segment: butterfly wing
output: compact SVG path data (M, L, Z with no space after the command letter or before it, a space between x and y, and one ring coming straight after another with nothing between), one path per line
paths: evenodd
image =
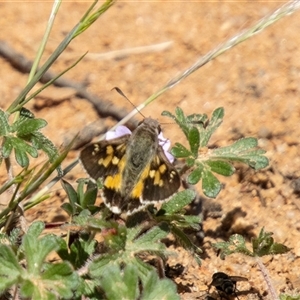
M114 139L106 141L103 141L89 145L81 151L79 158L84 168L89 175L94 179L103 178L109 175L113 176L119 172L120 166L120 162L125 155L126 147L130 135L126 135L119 138Z
M161 201L166 200L176 193L180 186L180 177L174 166L171 164L165 155L163 150L161 146L158 147L157 155L153 159L150 164L149 172L147 176L144 181L144 188L142 193L142 197L141 201L144 203L148 202L153 203L157 201Z

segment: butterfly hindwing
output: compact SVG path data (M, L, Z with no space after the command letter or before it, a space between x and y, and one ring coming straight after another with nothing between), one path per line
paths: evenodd
M149 173L144 182L144 187L142 195L142 202L152 202L166 200L171 196L179 189L180 185L180 177L173 165L169 161L165 155L163 150L160 145L158 148L157 154L151 162L150 166Z

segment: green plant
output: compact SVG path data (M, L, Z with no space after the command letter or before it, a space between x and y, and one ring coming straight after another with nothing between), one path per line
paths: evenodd
M300 299L300 295L295 295L293 296L285 294L280 294L279 299L282 300L298 300Z
M47 83L36 92L29 95L31 90L73 39L83 32L104 12L115 2L107 0L97 12L91 13L97 0L43 65L37 70L37 62L27 85L6 111L0 111L0 135L2 139L0 163L4 160L9 172L11 153L15 153L16 161L23 170L17 175L13 175L0 189L0 194L13 187L12 197L7 207L0 214L0 222L2 230L0 249L0 292L10 291L15 296L36 299L80 299L84 296L90 299L114 299L121 295L129 299L179 299L175 285L171 280L157 277L156 269L146 260L150 254L163 261L171 254L163 242L171 233L181 245L191 252L199 264L201 251L187 236L185 229L199 230L201 217L187 215L185 209L195 198L195 191L185 190L177 193L158 209L150 205L147 211L139 213L129 218L125 222L111 218L111 213L105 206L95 206L98 189L97 185L86 179L79 179L77 189L65 180L60 180L70 202L61 206L69 214L70 222L64 225L68 232L66 240L51 234L41 235L45 226L42 222L35 222L28 228L14 229L14 218L20 218L17 210L20 203L25 199L29 200L24 206L25 211L45 200L51 184L45 188L41 187L55 170L59 171L57 181L66 173L60 167L71 145L60 153L53 144L41 131L47 124L45 120L37 118L24 107L37 93L46 88L56 79L78 63L81 58L69 68ZM257 170L268 166L268 160L264 155L265 151L257 148L257 140L253 138L244 138L228 146L214 149L209 149L209 140L222 122L224 115L224 108L217 108L212 114L211 119L201 114L185 115L181 109L177 108L174 115L168 111L162 114L174 119L184 133L188 146L176 143L171 152L178 159L184 159L184 166L178 171L182 174L187 174L187 183L194 185L201 181L203 194L214 199L220 191L221 185L217 175L229 176L236 172L232 162L241 162ZM274 242L270 234L262 231L258 239L253 240L253 251L248 250L242 237L237 237L228 244L224 243L218 246L227 255L231 253L230 247L234 244L237 248L233 252L241 252L251 256L282 253L288 250L285 246ZM199 68L199 63L148 99L148 104L165 91ZM36 159L41 151L47 155L48 161L39 168L32 166L29 156ZM61 259L57 262L48 261L48 256L53 250ZM282 299L295 299L288 296ZM15 117L11 123L11 116ZM100 236L100 241L95 239Z
M186 161L186 169L191 169L187 177L187 182L193 185L197 184L202 179L202 189L204 194L208 197L215 198L221 190L221 184L214 173L226 176L231 176L235 171L235 169L230 162L242 162L257 170L268 166L268 159L263 155L265 151L258 148L258 144L256 138L244 138L237 141L233 144L229 146L212 149L208 149L208 144L211 137L216 130L221 125L224 115L224 108L218 108L213 112L210 121L206 115L194 114L186 117L181 109L177 108L174 115L165 111L163 115L170 117L177 123L183 132L189 144L189 149L177 142L170 152L177 158L184 158Z
M18 247L12 236L8 236L9 244L0 244L0 283L0 291L4 291L13 286L20 288L20 293L21 297L29 297L32 299L55 299L59 296L66 299L72 299L73 291L79 283L78 275L72 268L68 262L50 263L45 260L51 251L58 250L64 242L62 239L54 235L48 235L40 237L45 225L41 222L35 222L29 228L26 234L23 236L21 245Z
M251 257L255 257L258 266L268 287L268 289L274 300L278 298L275 289L269 276L267 270L259 258L266 255L274 255L287 253L290 249L285 245L280 243L276 243L272 237L273 233L264 231L264 228L262 228L257 238L252 238L252 248L253 249L249 250L246 244L246 240L240 235L236 234L230 237L229 242L219 242L212 245L217 249L220 250L220 256L223 260L227 256L234 253L241 253Z

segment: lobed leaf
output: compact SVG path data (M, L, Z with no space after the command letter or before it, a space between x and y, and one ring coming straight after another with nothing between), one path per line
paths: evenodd
M170 280L166 278L160 280L156 272L157 271L151 271L147 276L145 284L144 283L142 294L140 298L142 300L151 300L155 299L168 300L179 300L180 298L177 292L177 289L175 284Z
M19 277L22 273L22 269L18 262L15 254L12 249L8 246L4 244L0 244L0 293L6 290L11 287L18 282Z
M138 273L134 265L127 265L122 272L118 265L112 265L107 268L105 272L105 276L102 276L100 283L103 290L106 296L106 299L119 299L120 297L123 299L138 299L139 293L139 288Z
M173 214L178 212L182 210L185 206L191 203L195 198L195 192L191 190L185 190L175 194L172 198L172 199L162 205L160 211L164 211L165 214L173 215Z
M44 127L48 124L45 120L41 119L27 119L22 122L18 123L16 127L17 135L19 138L25 137L39 130Z

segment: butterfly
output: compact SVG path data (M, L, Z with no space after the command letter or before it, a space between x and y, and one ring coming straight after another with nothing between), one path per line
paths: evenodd
M79 159L86 171L93 179L98 180L99 178L103 181L102 196L104 203L113 213L117 214L124 213L129 215L144 208L145 206L168 200L179 189L181 180L179 175L175 168L169 160L162 147L159 143L160 124L155 120L151 118L145 118L131 134L126 134L120 137L91 144L86 147L81 151Z

